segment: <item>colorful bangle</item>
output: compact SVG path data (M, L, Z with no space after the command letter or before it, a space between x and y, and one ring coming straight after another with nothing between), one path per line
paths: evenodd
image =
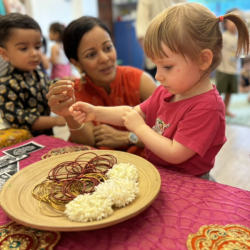
M77 131L83 128L85 124L84 123L82 124L81 125L79 128L73 129L68 126L68 123L67 125L70 131Z

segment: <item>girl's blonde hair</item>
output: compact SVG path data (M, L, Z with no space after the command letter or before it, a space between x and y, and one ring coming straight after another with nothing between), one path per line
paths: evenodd
M147 30L144 41L144 47L145 53L148 57L154 59L156 57L162 58L166 55L161 45L162 42L173 52L181 54L184 58L187 57L193 60L199 61L200 53L205 49L210 49L213 54L213 60L207 72L208 74L217 67L221 63L222 36L219 24L221 20L214 15L211 11L202 5L197 3L185 3L174 5L166 9L153 19ZM247 26L243 18L233 13L228 13L222 18L230 20L235 24L238 30L238 42L236 56L237 58L242 52L247 55L249 51L249 35Z

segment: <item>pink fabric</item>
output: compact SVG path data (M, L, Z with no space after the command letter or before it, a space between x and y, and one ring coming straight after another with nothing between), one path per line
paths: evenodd
M60 64L56 64L54 65L53 65L50 78L53 79L58 78L62 78L67 76L71 76L72 75L71 72L71 68L70 64L64 64L66 65Z
M140 105L141 110L146 116L146 123L156 132L167 138L174 140L191 149L197 153L187 161L177 165L171 164L166 162L151 152L150 150L146 149L146 158L155 165L167 167L168 169L191 175L199 176L208 172L214 165L215 156L226 141L225 132L225 114L224 103L217 90L216 87L208 92L191 98L176 102L170 103L172 96L168 91L161 86L159 86L150 98Z
M74 232L63 232L55 250L123 250L143 250L148 249L177 250L187 249L186 244L187 237L191 233L196 233L202 225L215 224L223 225L230 224L239 224L250 228L250 192L217 183L206 181L199 178L170 171L163 168L159 167L162 183L160 193L152 205L143 212L135 217L119 224L102 229L90 231ZM41 136L30 139L47 147L33 153L30 157L25 159L20 162L21 168L41 159L41 156L53 148L65 146L73 144L61 140L46 136ZM5 224L8 220L4 213L0 209L0 225Z

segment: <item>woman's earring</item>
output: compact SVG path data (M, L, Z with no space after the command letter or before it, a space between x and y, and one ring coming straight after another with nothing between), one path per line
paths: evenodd
M85 72L81 72L80 68L78 67L76 67L76 68L79 73L81 77L81 83L86 83L86 78L85 80L86 73Z

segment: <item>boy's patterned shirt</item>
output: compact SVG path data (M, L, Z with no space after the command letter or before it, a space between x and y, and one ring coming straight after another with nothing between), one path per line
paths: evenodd
M0 78L0 108L1 116L3 120L8 122L13 128L20 128L28 130L35 136L42 134L52 134L51 130L36 131L32 131L31 127L35 121L39 116L50 116L50 109L46 98L46 94L48 93L50 84L52 83L44 73L39 66L33 71L28 72L24 72L19 70L15 68L11 65L9 65L7 74Z

